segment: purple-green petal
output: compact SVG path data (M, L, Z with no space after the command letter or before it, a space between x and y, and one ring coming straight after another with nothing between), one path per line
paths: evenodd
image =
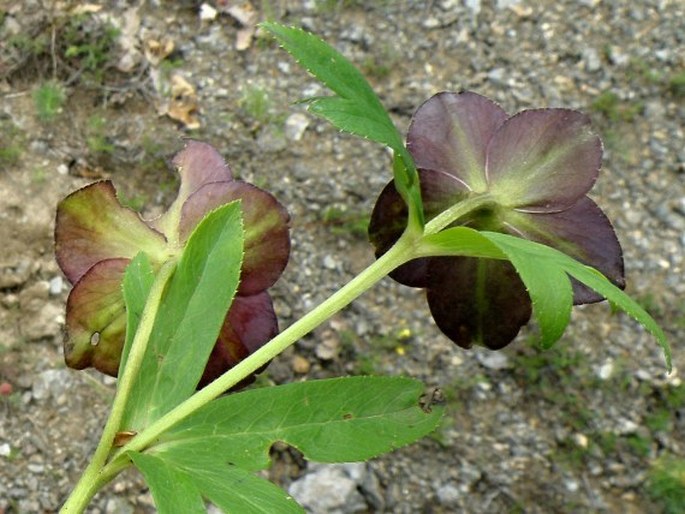
M180 241L185 241L195 227L208 212L224 204L237 200L241 201L245 235L244 242L244 257L241 272L241 280L238 292L242 295L249 295L263 291L275 283L282 273L288 261L290 249L289 228L289 216L286 210L271 194L245 182L238 181L207 183L188 198L182 208L179 229Z
M590 190L596 179L601 165L602 147L600 139L591 129L589 117L579 112L566 109L539 109L524 111L508 119L494 134L488 146L486 167L489 189L497 198L498 203L504 206L542 210L560 209L573 204Z
M181 181L177 198L178 204L183 204L187 198L201 187L208 183L233 180L232 172L219 152L210 144L189 139L182 150L174 156L172 163L179 173Z
M369 226L369 238L376 251L376 256L382 255L398 240L406 226L408 215L406 205L394 186L394 182L390 182L382 191L374 207ZM431 219L441 212L462 200L468 195L468 191L460 180L446 173L430 170L419 169L419 177L425 214L427 221ZM414 260L401 266L391 273L391 277L402 284L414 287L426 287L427 266L428 259L423 258Z
M563 211L548 213L534 213L515 211L506 214L506 223L511 233L554 247L581 262L597 269L616 285L621 288L625 287L624 267L621 247L612 225L607 217L594 201L587 197L583 197L576 203ZM603 297L574 281L574 304L581 304L601 301Z
M233 181L233 174L219 152L211 144L193 140L186 140L184 148L173 157L172 164L180 174L180 184L178 193L176 198L168 210L159 218L154 221L154 225L167 234L173 233L176 229L179 213L183 205L192 194L205 185L212 182Z
M136 212L121 205L116 196L116 190L110 181L101 181L89 185L72 193L58 204L55 231L55 250L57 262L70 282L75 283L96 263L105 259L122 258L132 258L140 251L144 251L154 260L162 260L166 242L164 236L147 225Z
M258 349L278 334L278 324L269 293L263 292L258 294L249 296L236 296L223 325L217 342L210 356L199 386L203 387L230 369L246 357ZM254 380L253 375L238 384L233 389L245 386Z
M414 115L407 136L407 146L419 168L429 169L449 174L462 181L467 188L476 192L484 192L487 187L485 172L486 151L488 143L497 129L507 118L506 112L491 100L471 92L456 93L444 92L435 95L421 105Z
M511 264L504 261L474 258L451 257L433 258L430 264L430 285L427 291L427 298L432 315L437 325L453 342L464 348L469 348L474 344L485 346L494 350L503 348L515 338L521 327L529 321L531 314L531 303L525 287Z
M129 259L110 259L101 261L90 268L75 284L68 297L66 313L66 337L64 343L65 360L68 366L77 369L92 367L113 376L117 375L126 330L126 315L124 301L121 290L121 282Z

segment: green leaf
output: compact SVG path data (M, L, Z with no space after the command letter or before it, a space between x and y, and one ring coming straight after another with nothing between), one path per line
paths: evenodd
M672 370L671 353L670 346L663 331L652 317L636 302L620 289L613 284L597 270L581 263L553 248L541 244L504 234L488 232L481 233L494 243L509 256L517 255L517 261L526 262L524 272L521 276L526 286L530 288L529 281L532 285L534 280L532 276L538 273L545 273L550 267L555 266L592 289L640 323L655 337L662 348L668 370ZM559 286L558 277L550 277L550 281L546 284L542 281L536 283L534 287L553 289ZM563 308L563 305L550 304L540 307L545 309ZM512 261L517 269L521 273L516 263ZM568 295L572 296L569 288ZM545 292L538 292L540 296ZM526 282L526 274L529 278Z
M426 236L422 240L420 256L463 256L489 258L504 260L508 260L507 255L481 233L477 230L462 226L445 229L437 233Z
M129 451L127 454L146 479L160 514L193 513L207 513L202 498L207 499L226 513L263 514L281 513L286 514L301 514L305 511L289 496L281 489L266 480L259 478L248 472L216 458L206 460L203 455L189 462L180 464L172 458Z
M453 227L425 238L425 244L429 245L431 255L455 255L510 260L526 287L533 306L533 314L540 328L542 345L547 348L552 346L562 335L570 319L573 297L570 281L564 269L555 262L539 252L538 247L543 246L523 239L497 233L481 232L465 227ZM515 244L506 244L510 239L515 239ZM496 236L505 236L504 243Z
M270 464L269 449L276 441L282 441L299 449L307 459L324 462L362 461L413 442L432 431L439 422L443 410L441 406L423 407L419 404L424 385L412 379L395 377L347 377L296 383L247 391L214 400L166 433L158 444L148 451L165 459L171 459L179 465L190 466L198 458L206 461L217 459L250 470L266 469Z
M350 118L366 119L382 127L380 131L369 134L364 134L367 130L360 124L353 122L352 126L359 127L361 135L395 148L403 145L403 140L374 91L358 69L340 53L315 35L294 27L288 27L271 22L263 22L262 26L274 35L285 50L291 54L297 62L339 96L308 99L315 107L315 113L328 118L328 111L334 116L349 112Z
M143 475L149 487L159 514L173 514L181 512L189 514L206 513L205 504L192 476L188 475L185 471L175 467L162 459L151 455L135 452L127 452L130 458Z
M525 284L533 304L533 312L542 333L541 343L545 347L551 347L562 335L569 321L573 297L569 275L592 289L640 323L656 338L663 351L668 371L672 369L670 346L663 331L652 317L636 302L594 268L585 265L555 249L538 243L506 234L491 232L481 232L465 227L454 227L424 238L421 256L456 255L510 260Z
M126 338L121 358L118 376L122 376L123 372L128 356L133 338L137 330L144 307L151 287L154 281L154 273L146 253L140 252L132 260L127 267L124 276L122 284L123 294L126 307L127 322L126 329Z
M140 370L133 387L120 430L140 431L191 395L195 389L231 304L239 281L243 249L243 234L240 202L232 202L211 212L203 219L190 236L163 298Z
M392 148L399 148L403 144L395 127L383 109L381 116L367 109L371 106L355 100L335 96L331 97L318 97L309 100L308 110L330 121L333 125L342 130L386 145ZM380 109L384 108L378 103Z
M297 62L339 96L308 98L310 111L330 121L333 125L342 130L386 145L394 151L397 163L393 166L397 190L409 207L409 226L416 230L423 228L424 221L417 170L411 156L404 145L403 139L376 94L359 70L341 54L318 37L299 28L285 26L271 22L264 22L260 25L275 36L284 49L294 57ZM398 158L401 165L397 165Z
M569 322L573 303L573 293L571 283L565 270L559 263L547 256L539 257L538 248L529 246L530 241L517 238L514 246L489 238L491 233L482 233L491 240L505 253L526 286L533 308L533 314L539 326L541 334L541 346L548 349L561 338ZM517 241L522 241L524 245L519 245Z
M503 234L491 233L483 233L505 251L505 246L518 252L525 246L531 258L548 260L563 269L566 273L595 291L637 321L656 338L663 351L668 371L672 370L672 358L670 346L664 332L657 323L639 304L623 291L614 285L598 271L577 261L557 250L546 246Z

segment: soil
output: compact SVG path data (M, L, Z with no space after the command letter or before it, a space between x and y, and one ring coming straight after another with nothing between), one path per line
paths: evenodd
M361 503L341 505L336 512L527 512L677 512L685 503L685 483L674 493L658 492L660 463L685 457L685 388L678 377L685 331L683 260L685 241L685 62L682 2L665 0L455 1L262 0L250 11L248 2L100 2L29 0L20 3L0 1L0 513L55 512L75 483L98 439L117 381L96 373L68 370L62 356L64 308L69 286L53 259L53 228L56 203L68 193L98 178L113 179L122 201L152 217L174 198L177 179L167 163L187 136L207 141L219 148L236 175L271 191L290 210L294 251L286 272L272 292L281 326L288 326L374 259L364 235L364 222L391 171L388 153L377 145L340 133L294 102L326 91L251 23L268 18L309 29L335 46L363 70L403 132L416 108L436 91L469 89L490 97L510 112L539 107L566 107L588 111L605 144L603 172L592 194L614 223L625 254L628 291L659 320L673 345L674 373L667 376L659 346L636 323L601 304L575 309L570 329L554 349L543 353L535 347L535 326L525 330L516 342L500 352L458 349L434 327L421 291L401 287L388 279L271 364L258 384L371 372L414 376L445 393L449 411L435 435L369 463ZM142 479L131 470L94 498L91 512L155 512ZM317 470L291 449L277 447L268 477L286 488Z

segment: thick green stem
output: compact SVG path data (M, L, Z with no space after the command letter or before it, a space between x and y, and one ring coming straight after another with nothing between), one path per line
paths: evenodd
M102 472L113 445L134 380L140 368L154 323L161 301L165 287L175 268L175 261L168 261L160 270L150 291L138 328L131 346L130 354L123 373L120 379L110 414L97 447L89 464L69 497L60 511L61 514L81 513L94 494L112 478L102 477Z
M467 214L478 209L493 203L493 198L487 193L475 194L464 200L455 204L439 214L429 221L425 226L425 235L431 235L439 232Z
M400 265L414 258L415 241L408 238L401 238L391 249L331 296L303 317L287 328L268 343L232 368L224 374L138 434L114 456L112 464L125 457L125 451L140 451L150 445L163 432L223 393L244 378L266 364L288 347L320 325L355 299Z

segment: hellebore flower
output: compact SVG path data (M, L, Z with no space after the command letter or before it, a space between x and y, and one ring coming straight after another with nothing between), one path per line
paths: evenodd
M602 147L600 139L591 130L588 117L576 111L565 109L541 109L527 110L511 116L491 100L471 92L456 93L444 92L431 97L415 113L408 131L407 146L417 165L426 218L430 219L461 201L476 195L486 195L486 204L451 224L514 235L551 246L600 271L617 286L624 287L622 251L608 218L586 194L595 182L601 165ZM458 345L467 348L476 343L495 350L506 346L530 319L532 307L526 290L510 262L464 257L431 257L413 260L397 269L391 276L403 284L426 289L430 310L439 328ZM407 210L392 182L380 194L371 218L369 235L378 255L384 254L400 236L406 226ZM601 301L601 297L581 284L573 282L574 304Z
M69 195L58 205L55 232L55 251L58 264L73 286L68 298L66 317L65 359L68 366L79 369L91 366L112 376L117 375L125 335L126 321L121 285L126 266L138 252L144 251L155 269L181 250L195 227L210 210L235 200L241 200L245 233L244 254L239 287L208 361L200 386L210 382L271 339L278 331L277 321L267 289L275 283L286 266L290 249L288 214L272 195L250 184L233 179L230 169L212 146L196 141L188 141L184 149L173 158L173 165L179 170L181 181L178 196L167 212L155 220L145 221L134 211L121 205L111 181L102 181L91 184Z

